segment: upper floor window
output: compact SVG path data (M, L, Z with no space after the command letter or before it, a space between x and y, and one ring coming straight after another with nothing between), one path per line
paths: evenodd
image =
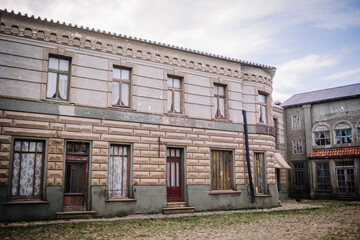
M302 144L302 140L300 139L301 140L297 139L299 140L292 140L293 152L295 154L302 154L303 150Z
M47 91L46 96L48 98L62 100L68 100L69 85L70 73L70 59L63 58L52 56L49 57L48 66Z
M323 131L315 132L315 142L316 146L323 146L330 145L330 131L326 130L328 131Z
M113 69L112 94L112 105L115 106L126 107L130 107L130 70L125 68L115 67Z
M167 81L167 85L168 89L167 91L168 103L168 112L171 113L181 113L181 95L182 91L181 84L181 80L182 79L169 77Z
M292 126L292 130L297 130L301 129L300 115L299 117L299 115L293 115L292 117L291 115Z
M274 125L274 129L275 143L275 148L278 149L279 149L279 138L278 133L279 135L278 119L277 118L273 118Z
M214 102L215 114L215 118L226 118L225 109L226 98L225 91L225 86L223 85L214 85Z
M14 139L13 152L12 169L11 180L11 197L21 199L41 199L44 175L44 162L45 146L44 141L24 139Z
M261 123L265 123L266 125L267 121L266 106L266 96L262 94L258 94L258 105L259 121Z
M340 130L336 130L336 143L339 144L347 144L352 142L352 136L351 129L338 129Z

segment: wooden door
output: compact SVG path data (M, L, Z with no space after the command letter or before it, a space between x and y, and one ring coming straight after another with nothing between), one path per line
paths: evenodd
M181 202L182 200L182 154L181 149L172 148L168 148L167 151L166 173L167 173L166 179L167 185L167 201L170 202Z
M68 142L67 145L66 160L65 179L64 202L64 211L86 211L87 189L88 163L89 143Z
M293 163L293 194L297 196L300 195L304 195L305 193L305 172L304 163L300 162L301 163Z

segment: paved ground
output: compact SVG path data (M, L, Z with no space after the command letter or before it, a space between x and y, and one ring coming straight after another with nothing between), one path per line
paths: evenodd
M286 201L281 207L268 209L204 212L189 214L163 215L162 214L140 215L132 215L121 218L77 220L66 220L12 223L0 225L0 239L110 239L360 239L360 202L312 201L303 201L300 205L294 201Z

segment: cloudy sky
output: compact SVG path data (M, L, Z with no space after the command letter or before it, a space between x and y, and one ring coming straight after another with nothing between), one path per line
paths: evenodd
M69 23L170 44L276 67L277 71L274 80L274 88L273 99L283 101L297 93L351 84L360 82L360 0L224 0L89 0L85 1L73 0L1 0L0 9L5 9Z

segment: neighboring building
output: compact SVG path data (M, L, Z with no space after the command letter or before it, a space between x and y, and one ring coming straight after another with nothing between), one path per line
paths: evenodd
M183 202L197 211L278 206L279 195L276 182L275 167L283 167L282 160L278 160L283 144L282 140L276 143L283 135L280 110L272 111L272 80L275 73L275 68L153 42L54 22L1 11L0 46L0 220L53 218L66 212L83 211L101 216L109 215L160 212L173 202ZM249 146L249 156L255 192L255 203L251 202L248 192L249 177L246 159L244 125L242 110L246 110L247 115ZM273 118L278 119L279 133L274 137Z
M360 83L351 85L304 93L294 95L282 104L285 110L286 142L286 156L292 167L290 182L291 182L291 196L296 197L327 198L342 198L357 199L360 195Z
M283 108L279 105L282 103L276 100L273 106L273 121L274 125L275 145L275 153L277 161L275 163L276 173L275 171L276 177L277 186L279 193L279 199L287 199L289 196L289 180L288 182L290 172L289 171L290 167L285 160L285 134L284 115Z

